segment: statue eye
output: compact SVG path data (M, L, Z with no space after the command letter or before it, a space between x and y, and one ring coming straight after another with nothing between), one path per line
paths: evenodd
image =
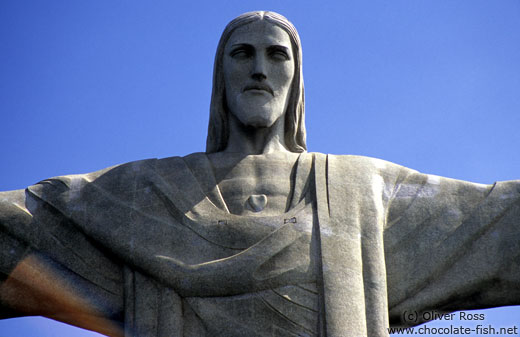
M284 61L290 60L290 57L286 48L272 48L269 52L269 56L275 60Z
M234 49L230 52L230 56L233 58L240 59L245 59L250 57L251 55L251 51L244 47L239 47L235 49Z

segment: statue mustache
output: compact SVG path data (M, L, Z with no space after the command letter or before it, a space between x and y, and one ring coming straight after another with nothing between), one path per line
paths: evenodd
M274 96L274 93L270 86L266 85L268 84L260 83L254 83L256 84L251 84L246 86L243 90L243 92L250 90L263 90L269 93Z

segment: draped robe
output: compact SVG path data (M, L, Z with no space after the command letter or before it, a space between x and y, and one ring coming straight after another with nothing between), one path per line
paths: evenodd
M37 297L20 300L20 294L0 290L3 318L27 314L39 314L111 335L140 336L306 336L387 336L388 325L418 324L422 321L403 322L404 313L431 310L457 310L520 304L520 181L514 181L483 185L423 174L401 166L373 158L303 153L296 164L287 212L273 217L242 217L226 213L206 155L200 153L182 157L136 161L88 174L51 178L23 190L0 192L0 282L28 289L37 284L47 286ZM60 307L42 305L42 300L58 301Z

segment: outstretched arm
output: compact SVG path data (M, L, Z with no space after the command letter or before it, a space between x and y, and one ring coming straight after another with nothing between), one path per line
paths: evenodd
M93 244L80 232L75 228L73 223L57 210L31 193L26 189L6 192L0 192L0 318L35 315L44 316L88 329L99 331L108 335L117 336L121 328L116 321L122 321L123 297L121 287L121 268L105 258Z
M434 310L447 311L484 308L520 304L520 181L501 182L491 185L483 185L423 174L402 167L388 202L388 213L385 234L385 250L390 317L392 324L422 323L418 322L402 322L402 314L407 311L421 312Z

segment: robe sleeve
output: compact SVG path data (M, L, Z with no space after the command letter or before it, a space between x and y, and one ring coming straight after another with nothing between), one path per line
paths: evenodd
M384 235L390 322L394 325L416 325L429 319L424 313L430 311L448 311L476 309L520 304L520 181L498 182L490 186L423 174L401 167L394 167L394 180L387 192L387 219ZM415 321L404 318L407 313L416 317Z
M88 182L85 176L79 175L65 178L55 178L47 180L23 190L0 192L0 318L35 315L40 315L113 336L120 335L123 319L123 266L110 256L107 252L88 237L61 211L39 197L34 191L43 191L47 196L73 192Z

